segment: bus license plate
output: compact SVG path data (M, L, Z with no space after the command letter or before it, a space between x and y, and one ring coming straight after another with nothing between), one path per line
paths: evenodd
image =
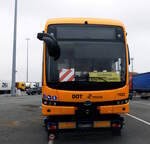
M83 123L79 123L78 126L78 128L89 128L93 127L92 123L85 123L87 124Z

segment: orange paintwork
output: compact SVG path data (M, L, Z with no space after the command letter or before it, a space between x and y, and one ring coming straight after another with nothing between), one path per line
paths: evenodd
M90 93L93 97L90 98L91 103L92 102L111 101L125 99L127 99L129 94L129 88L128 71L128 65L127 67L127 79L126 84L124 87L116 89L111 90L95 91L76 91L58 90L52 89L47 86L46 87L46 83L45 58L45 44L44 47L43 66L43 81L42 94L56 96L58 97L57 101L74 102L83 102L90 99L88 97ZM106 25L119 26L123 28L124 32L125 41L126 53L126 60L127 66L128 64L128 57L127 46L126 33L125 26L119 21L110 20L106 19L83 18L82 18L64 18L60 19L52 19L47 21L45 28L45 32L47 32L47 29L48 25L53 24L84 24L86 20L88 23L89 24L97 24ZM75 113L75 109L74 107L70 107L52 106L47 106L42 104L42 114L45 115L60 115L73 114ZM104 112L111 114L112 113L127 113L129 110L128 105L130 104L124 104L124 106L123 105L111 106L107 106L99 107L99 108L102 114ZM82 94L82 99L72 99L72 94ZM48 107L49 108L51 109L51 112L47 112ZM122 96L120 95L120 93L124 93L126 95ZM122 108L125 107L127 109L123 111Z
M99 106L98 109L100 110L100 114L119 114L128 113L129 111L129 103L126 104L118 105L113 106L115 105L111 106ZM125 109L125 110L122 109L126 108Z
M57 106L47 106L43 104L42 105L42 113L44 116L51 115L74 115L75 113L76 108L75 107L71 107ZM46 111L49 110L49 112Z
M83 102L88 100L92 101L90 102L96 102L109 101L116 100L127 99L128 97L128 86L123 87L118 89L109 90L97 91L72 91L62 90L58 90L52 89L47 86L43 86L43 94L47 95L56 96L54 95L58 96L58 101L73 102ZM72 94L82 94L82 99L72 99ZM120 96L119 93L125 93L125 96ZM92 96L89 100L89 95L90 93Z
M99 109L100 114L112 114L113 112L112 106L102 106L100 107L100 106L96 108Z
M109 127L111 127L111 125L110 121L94 121L93 127L96 128Z
M76 123L74 122L59 122L58 125L59 129L71 129L76 128Z
M115 114L128 113L129 111L129 103L121 105L118 105L112 106L113 112ZM123 110L124 109L126 110Z

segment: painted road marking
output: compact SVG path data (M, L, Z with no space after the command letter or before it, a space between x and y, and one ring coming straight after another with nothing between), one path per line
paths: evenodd
M141 102L132 102L135 103L141 104L145 105L150 106L150 104L145 103Z
M126 114L126 115L135 119L139 121L144 123L145 124L149 125L150 127L150 123L137 117L130 114Z

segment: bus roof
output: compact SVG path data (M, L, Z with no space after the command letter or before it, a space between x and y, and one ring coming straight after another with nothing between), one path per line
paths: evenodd
M95 24L110 25L119 26L123 27L123 28L125 32L125 28L124 25L121 21L109 19L105 19L93 18L58 18L54 19L50 19L46 22L45 31L47 31L47 29L48 25L53 24L85 24L86 21L88 24Z

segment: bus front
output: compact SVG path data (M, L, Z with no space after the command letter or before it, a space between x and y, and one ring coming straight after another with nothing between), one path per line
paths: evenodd
M57 129L63 129L82 128L87 127L91 128L112 127L121 130L123 123L123 118L119 115L127 113L129 112L128 104L129 106L128 97L129 93L128 78L128 54L126 40L126 33L123 25L118 22L109 20L89 19L58 19L48 21L46 25L45 32L49 36L56 41L59 48L59 54L56 59L51 55L48 45L45 40L44 48L43 65L43 80L42 95L43 93L42 102L42 114L48 117L50 122L54 124Z

